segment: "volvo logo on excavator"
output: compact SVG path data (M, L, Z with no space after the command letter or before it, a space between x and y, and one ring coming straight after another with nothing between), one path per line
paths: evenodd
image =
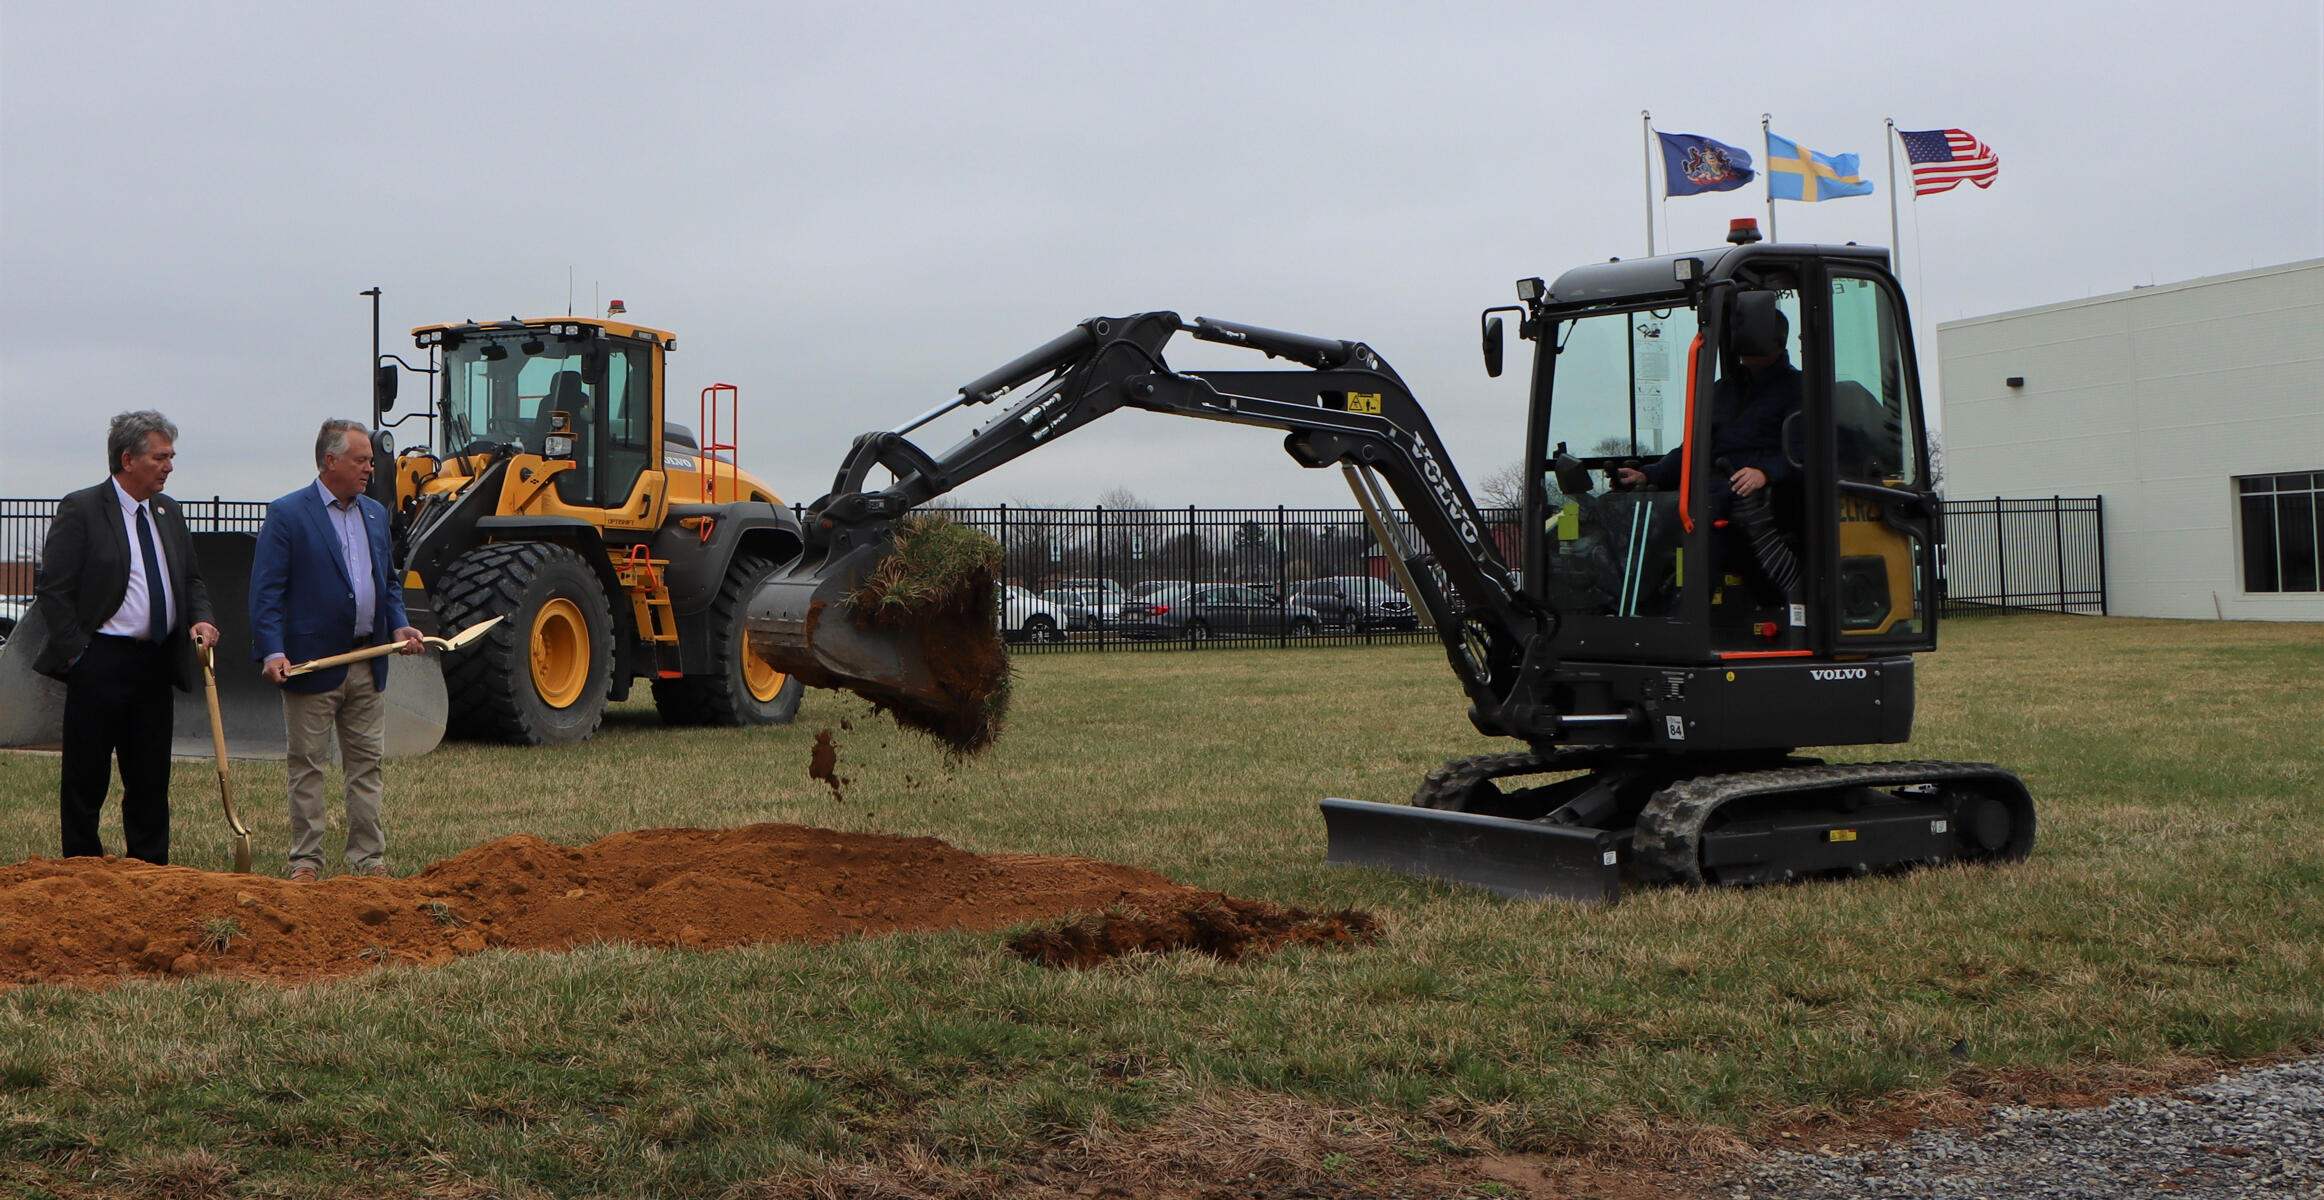
M1812 668L1809 673L1813 679L1820 681L1836 681L1869 679L1868 668L1856 667L1854 668Z
M1464 541L1472 547L1482 544L1477 528L1424 439L1416 432L1410 435L1411 451L1417 470L1439 503L1441 511L1452 521Z

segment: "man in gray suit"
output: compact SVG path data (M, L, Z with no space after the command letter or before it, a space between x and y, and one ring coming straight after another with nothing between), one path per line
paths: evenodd
M176 427L159 412L143 411L115 415L108 433L110 480L65 496L50 524L37 577L35 606L44 614L48 635L32 669L66 683L60 785L62 852L66 857L104 854L97 827L117 756L123 785L122 814L127 855L158 864L168 862L169 830L168 785L173 706L168 689L190 690L200 675L195 646L216 644L218 632L184 517L162 488L174 468Z

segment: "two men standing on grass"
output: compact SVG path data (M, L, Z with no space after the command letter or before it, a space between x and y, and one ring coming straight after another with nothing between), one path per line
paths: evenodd
M423 635L409 625L390 549L387 512L365 493L374 471L372 440L363 424L337 419L323 422L315 447L316 480L272 502L255 551L248 594L253 653L266 679L282 688L288 748L289 879L310 883L319 877L327 813L323 789L331 739L336 732L342 766L347 827L346 862L356 875L387 876L380 763L386 742L386 658L291 676L292 664L372 646L400 642L399 654L419 654Z

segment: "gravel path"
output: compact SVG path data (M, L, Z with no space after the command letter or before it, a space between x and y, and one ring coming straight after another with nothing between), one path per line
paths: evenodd
M1992 1109L1981 1129L1924 1133L1881 1150L1855 1154L1779 1154L1730 1184L1733 1200L2031 1200L2120 1200L2133 1197L2170 1197L2209 1200L2324 1200L2324 1056L2244 1072L2172 1093L2120 1100L2099 1108L2064 1110L2007 1107Z

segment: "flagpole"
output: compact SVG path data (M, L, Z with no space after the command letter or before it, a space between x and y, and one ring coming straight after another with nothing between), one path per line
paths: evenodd
M1894 152L1896 141L1896 130L1893 118L1887 118L1885 122L1887 132L1883 147L1887 160L1887 171L1890 187L1888 199L1891 212L1891 237L1890 246L1893 265L1900 269L1901 244L1899 237L1899 229Z
M1774 176L1772 154L1769 150L1771 131L1771 114L1762 112L1762 129L1763 133L1762 152L1768 156L1767 168L1762 172L1766 183L1766 204L1768 212L1768 224L1767 239L1771 244L1777 240L1776 213L1772 188Z
M1654 139L1650 110L1642 110L1642 120L1644 135L1644 151L1643 166L1645 187L1647 243L1647 257L1653 257L1655 253L1655 225L1653 175Z

